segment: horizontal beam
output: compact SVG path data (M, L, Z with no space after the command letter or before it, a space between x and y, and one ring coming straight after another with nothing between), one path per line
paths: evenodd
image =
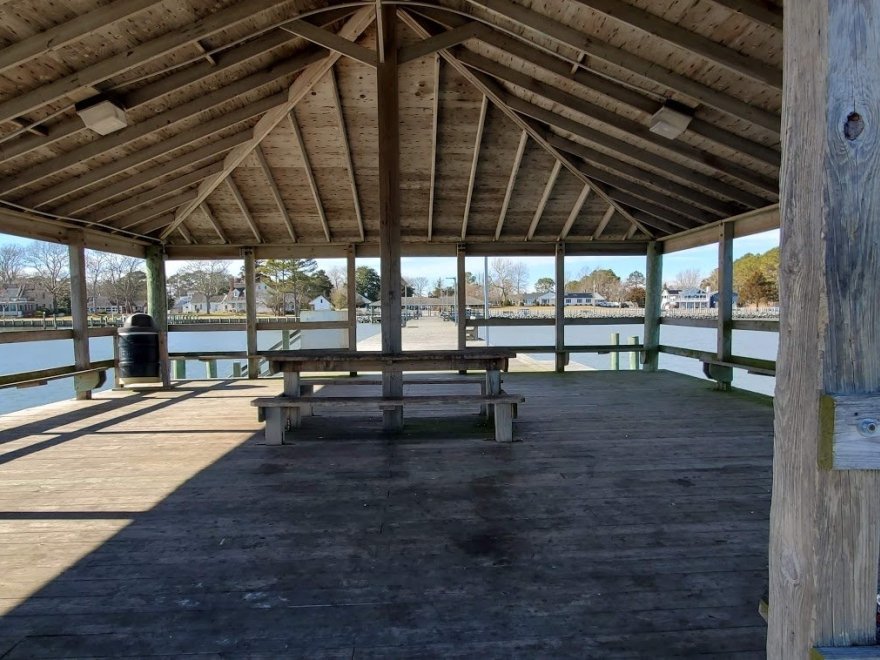
M480 37L492 31L490 27L476 21L471 21L411 45L400 48L398 55L398 65L432 54L440 50L449 48L473 38Z
M723 361L718 360L717 353L669 345L660 345L658 350L663 353L700 360L704 362L742 369L754 374L770 376L775 375L776 361L739 356L731 356L729 360Z
M299 20L285 24L282 29L316 44L374 68L376 67L378 61L376 52L361 46L355 42L323 29L303 20Z
M20 373L0 375L0 388L36 386L52 380L86 374L98 370L106 370L115 366L113 359L92 362L88 369L84 370L72 365L38 370Z
M14 330L10 331L0 330L0 344L16 343L38 341L44 341L67 340L73 338L73 329L38 329L36 330Z
M710 224L703 227L662 238L664 253L670 253L704 245L717 243L721 224L729 222L734 223L734 238L742 237L780 228L779 203L760 208Z

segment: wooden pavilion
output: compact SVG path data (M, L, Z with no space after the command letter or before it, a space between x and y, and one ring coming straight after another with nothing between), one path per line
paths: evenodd
M466 256L556 255L557 281L563 277L566 255L646 255L648 280L642 364L650 372L658 365L662 256L678 250L718 242L720 291L717 353L700 355L719 384L730 384L732 368L760 366L732 354L732 331L755 327L732 319L732 239L782 226L780 354L778 360L770 551L768 658L805 658L812 648L873 645L880 532L880 448L874 436L880 387L880 329L877 325L880 225L873 216L880 199L877 111L880 92L880 17L871 1L806 0L785 12L779 0L358 0L347 2L304 0L24 0L0 4L0 232L70 245L74 328L50 336L73 339L75 364L60 375L90 370L85 295L85 248L147 258L151 310L165 333L165 259L245 258L247 286L254 290L254 259L295 256L347 258L353 297L355 258L381 256L383 351L400 352L400 255L458 257L458 280L463 282ZM563 371L568 356L561 287L557 287L556 371ZM880 657L876 649L814 651L823 658ZM256 353L258 325L254 303L247 313L248 355ZM492 322L458 318L459 347L466 346L466 326ZM355 307L344 326L356 337ZM11 332L4 342L36 339ZM388 393L400 385L386 377Z

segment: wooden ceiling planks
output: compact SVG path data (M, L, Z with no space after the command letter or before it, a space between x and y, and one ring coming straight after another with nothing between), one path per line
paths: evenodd
M646 238L624 217L629 208L664 231L676 231L775 200L779 135L768 128L779 109L779 94L772 81L782 51L780 30L716 0L658 0L463 0L469 12L501 28L501 33L480 23L436 40L480 74L467 79L430 53L409 27L399 26L402 49L415 55L400 68L402 234L406 242L432 240L451 242L495 238L507 192L510 196L498 237L506 241L592 240L608 206L606 195L623 210L608 219L599 239ZM181 199L209 174L290 85L295 71L281 71L279 62L320 49L272 27L307 7L293 0L261 0L262 11L244 18L233 0L136 1L137 15L109 21L92 35L71 39L53 53L40 53L0 77L0 112L11 103L15 76L25 76L24 96L44 95L47 101L27 116L36 120L61 110L42 130L0 142L0 197L89 219L137 218L140 226L159 227L170 200ZM298 156L295 135L282 123L262 141L264 164L250 154L231 171L241 202L222 185L207 198L223 238L203 212L194 213L182 232L163 231L169 241L204 244L290 243L347 243L378 240L375 77L373 66L345 57L335 62L338 98L328 75L317 81L295 108L309 167ZM107 140L80 128L69 101L96 89L74 90L56 103L35 81L39 66L50 90L82 68L90 71L121 44L143 54L156 39L179 46L138 66L123 66L97 84L130 99L131 127ZM45 0L30 0L9 25L8 42L16 43L100 8L97 0L74 0L62 9ZM665 98L685 100L696 108L692 130L670 143L647 132L648 119ZM569 31L540 34L496 10L509 4ZM576 46L589 38L632 56L622 65L587 56ZM687 93L696 86L738 102L722 110L697 102ZM368 61L375 50L375 27L368 28L349 51ZM634 57L671 72L659 82L627 68ZM421 7L421 13L451 29L467 23L466 18ZM190 24L213 26L202 40L172 37L167 33ZM518 175L510 183L524 116L535 137L526 141ZM677 26L658 37L639 27L637 19ZM312 23L337 31L342 9ZM483 93L474 86L490 83L499 95L483 109ZM598 177L600 193L583 195L585 176ZM614 18L608 8L624 3L635 12ZM735 70L750 61L761 64L758 74ZM512 119L494 105L499 100L520 114ZM0 123L0 138L25 128ZM98 36L118 33L118 42L100 45ZM686 78L691 82L679 90L669 83ZM220 14L241 18L219 26ZM434 0L439 5L453 6L455 0ZM36 6L48 14L35 21ZM136 16L148 25L131 25ZM558 166L558 154L570 164Z

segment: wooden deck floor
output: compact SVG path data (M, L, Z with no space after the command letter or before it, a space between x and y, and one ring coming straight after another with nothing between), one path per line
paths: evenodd
M755 609L765 584L772 439L772 408L749 395L716 393L706 382L670 373L584 372L567 374L510 374L504 388L526 394L511 446L495 444L472 410L423 411L445 419L412 418L404 435L391 442L381 436L381 420L308 418L302 441L292 446L266 447L249 399L279 391L280 382L192 383L176 392L62 403L0 417L0 658L193 654L259 657L675 657L763 657L765 628Z

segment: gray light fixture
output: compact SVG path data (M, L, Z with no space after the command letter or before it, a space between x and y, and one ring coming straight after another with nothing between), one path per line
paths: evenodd
M84 123L86 127L101 135L107 135L125 128L128 124L125 112L118 104L103 98L98 98L77 105L76 111Z
M652 116L649 130L654 133L670 139L676 139L687 129L692 119L692 110L683 105L667 102Z

